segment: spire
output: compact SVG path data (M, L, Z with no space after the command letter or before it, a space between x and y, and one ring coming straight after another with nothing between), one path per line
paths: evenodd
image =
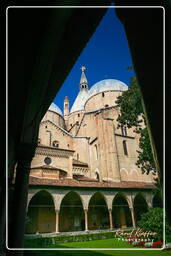
M84 70L86 69L85 66L82 66L81 68L82 72L80 82L80 89L88 89L88 83Z
M69 100L67 95L64 100L64 117L69 115Z

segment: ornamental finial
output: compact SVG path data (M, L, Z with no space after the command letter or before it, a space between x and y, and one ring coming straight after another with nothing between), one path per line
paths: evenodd
M81 67L82 72L87 68L84 66Z

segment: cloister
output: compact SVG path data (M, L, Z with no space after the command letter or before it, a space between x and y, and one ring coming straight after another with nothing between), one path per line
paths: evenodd
M50 189L33 189L29 191L27 210L26 227L26 234L54 233L74 231L84 231L104 229L112 230L119 228L136 227L141 215L148 210L149 207L162 206L157 196L151 191L146 191L142 192L136 191L122 191L90 190L76 189L70 190L64 189L60 190Z

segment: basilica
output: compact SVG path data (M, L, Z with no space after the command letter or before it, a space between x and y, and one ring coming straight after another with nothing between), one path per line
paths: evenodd
M120 111L116 103L117 97L121 95L124 91L128 90L128 86L124 83L118 80L112 79L106 79L98 82L90 87L85 73L85 68L83 65L80 80L80 90L71 108L69 105L69 98L65 96L63 114L58 106L52 103L40 124L38 142L35 156L32 160L29 181L29 188L27 206L26 229L26 234L56 233L73 231L112 230L119 228L136 227L142 213L148 210L149 207L155 207L157 200L155 195L154 174L145 175L136 165L139 147L139 135L135 133L133 128L118 127L117 118Z

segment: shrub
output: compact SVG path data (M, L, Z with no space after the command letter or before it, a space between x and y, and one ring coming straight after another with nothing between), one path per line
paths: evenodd
M144 247L148 248L152 247L153 243L154 242L148 242L144 244Z
M161 241L155 241L157 242L153 242L152 247L155 248L161 248L163 244Z
M108 232L104 233L89 234L73 235L64 235L53 237L26 237L25 240L25 248L38 248L49 245L53 245L61 243L76 242L81 242L95 240L100 240L114 237L114 232Z
M150 208L147 213L142 214L140 221L138 223L139 227L144 231L148 231L155 232L158 234L154 237L156 241L157 240L163 240L163 209L161 208ZM169 227L170 226L166 227L169 228Z

